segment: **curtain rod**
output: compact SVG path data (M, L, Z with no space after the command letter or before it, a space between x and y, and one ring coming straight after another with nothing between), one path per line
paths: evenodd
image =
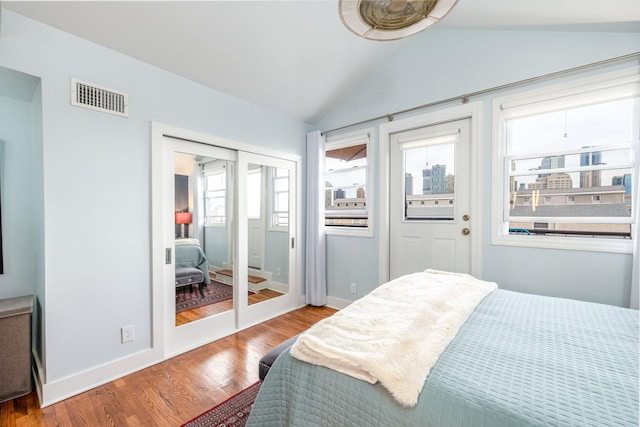
M469 98L501 90L520 86L546 79L555 77L615 62L626 60L635 57L640 56L640 52L633 53L596 62L534 77L498 86L444 99L402 110L392 113L375 117L321 132L321 136L329 133L359 125L383 119L390 121L394 120L395 116L454 101L461 100L464 105L469 101Z

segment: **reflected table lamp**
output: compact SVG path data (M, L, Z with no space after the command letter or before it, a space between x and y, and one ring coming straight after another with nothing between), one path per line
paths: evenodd
M192 216L191 213L187 212L176 212L175 215L175 223L181 225L181 234L180 238L185 238L185 224L191 224L192 220ZM187 233L188 235L188 230Z

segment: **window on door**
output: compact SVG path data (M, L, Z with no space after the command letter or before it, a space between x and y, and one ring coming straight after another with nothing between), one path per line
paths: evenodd
M499 118L499 148L496 152L496 164L501 164L502 178L500 188L494 189L500 192L500 222L497 226L500 242L528 246L603 249L605 245L612 250L630 247L631 229L637 214L632 208L638 189L631 188L637 172L637 154L640 124L640 75L637 70L622 77L618 74L543 91L513 96L494 101L494 112Z
M371 199L371 189L368 157L370 153L369 140L369 133L363 134L353 134L328 139L326 143L325 170L324 178L325 182L325 223L328 233L339 234L345 230L362 230L369 231L371 213L369 206Z
M402 158L404 181L404 221L421 221L430 220L437 221L446 220L450 221L454 219L455 193L455 147L458 137L458 133L451 134L400 142L400 147Z

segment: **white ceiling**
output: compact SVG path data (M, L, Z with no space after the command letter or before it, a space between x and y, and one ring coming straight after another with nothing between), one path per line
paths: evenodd
M338 14L338 0L298 0L294 1L149 1L135 2L123 1L107 2L81 1L59 2L2 2L4 7L207 86L291 117L311 123L320 118L375 67L406 44L407 40L378 42L359 39L343 27ZM427 38L429 31L452 29L537 30L572 31L627 31L640 32L640 0L535 0L459 0L452 12L430 29L413 37Z

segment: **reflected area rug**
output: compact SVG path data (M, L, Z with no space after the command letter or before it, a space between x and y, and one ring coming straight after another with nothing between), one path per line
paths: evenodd
M201 297L197 285L176 289L176 313L219 302L233 298L233 287L213 280L212 279L210 284L204 287L204 298Z
M261 382L258 381L225 401L190 421L182 425L182 427L223 427L244 427L253 404L260 388Z

